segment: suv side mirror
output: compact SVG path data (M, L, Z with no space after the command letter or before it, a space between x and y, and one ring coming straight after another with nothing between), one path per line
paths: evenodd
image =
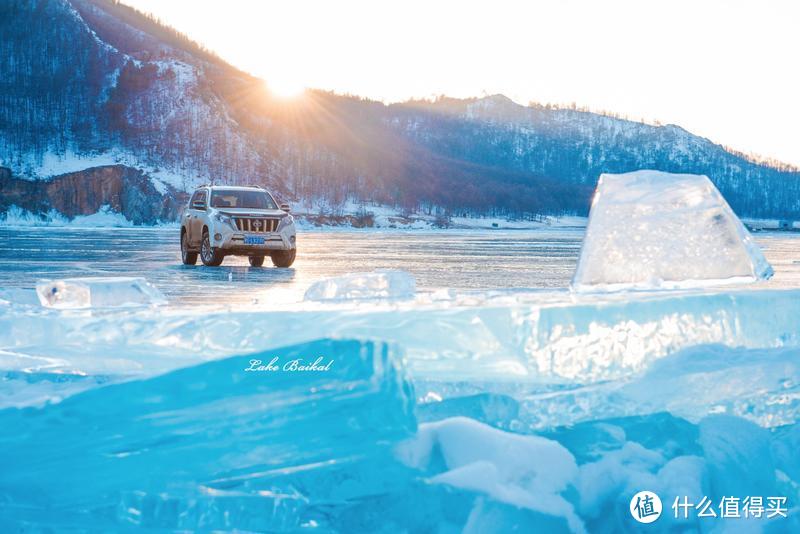
M292 212L291 211L290 205L287 203L283 203L280 205L280 209L285 212L288 213Z
M205 202L201 200L198 200L193 202L191 206L193 209L204 210L205 210Z

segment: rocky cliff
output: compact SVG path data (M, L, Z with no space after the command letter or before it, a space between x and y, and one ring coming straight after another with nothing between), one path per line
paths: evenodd
M70 218L81 215L89 215L98 212L102 206L108 206L114 211L120 213L135 224L150 224L161 221L175 221L186 200L186 194L168 186L162 191L157 190L148 176L139 170L122 165L111 165L92 168L77 172L60 175L47 180L27 180L13 177L9 169L0 167L0 211L7 211L12 205L38 214L53 209Z

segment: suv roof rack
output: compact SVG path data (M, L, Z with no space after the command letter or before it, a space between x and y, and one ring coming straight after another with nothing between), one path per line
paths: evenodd
M262 190L266 190L262 185L242 184L221 184L208 183L196 186L195 189L205 188L220 187L222 188L227 187L245 187L258 189Z

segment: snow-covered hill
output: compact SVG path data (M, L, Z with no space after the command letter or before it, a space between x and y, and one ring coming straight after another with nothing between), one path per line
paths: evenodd
M296 205L327 205L339 209L354 204L387 206L397 212L446 219L468 216L511 218L586 213L594 183L601 172L623 172L642 168L708 174L741 216L800 219L800 174L757 164L673 125L659 127L581 111L519 105L501 95L462 100L444 98L390 105L313 90L294 103L272 97L262 81L240 71L173 30L111 0L9 0L0 4L0 160L2 187L0 213L13 207L43 213L68 205L69 217L91 215L105 205L142 224L175 218L189 188L204 182L262 184ZM76 195L58 183L79 184L83 172L90 194ZM132 212L141 208L140 191L157 207L143 215ZM104 173L104 182L88 179Z

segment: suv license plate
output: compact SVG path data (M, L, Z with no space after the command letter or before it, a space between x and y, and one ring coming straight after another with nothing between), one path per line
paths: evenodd
M244 239L244 244L247 245L262 245L266 242L265 241L264 237L256 236L245 236Z

